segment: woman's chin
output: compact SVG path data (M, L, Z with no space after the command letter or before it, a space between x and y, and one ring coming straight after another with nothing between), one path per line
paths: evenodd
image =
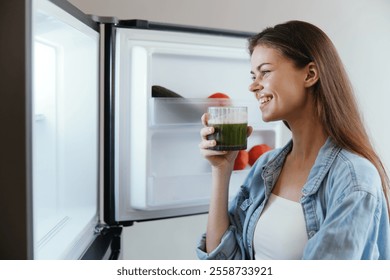
M263 113L262 116L263 123L264 122L268 122L275 121L275 119L268 115Z

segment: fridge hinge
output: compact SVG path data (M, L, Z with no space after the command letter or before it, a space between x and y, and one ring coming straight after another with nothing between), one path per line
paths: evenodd
M87 251L82 255L81 259L85 260L100 259L118 259L121 251L121 239L122 227L115 226L111 226L104 224L98 224L94 230L96 236L93 242L89 247Z
M117 24L119 20L118 19L117 17L106 16L90 15L92 19L96 22L100 23L101 24Z
M97 224L94 230L95 235L96 234L102 234L103 232L104 231L109 229L111 227L105 224Z

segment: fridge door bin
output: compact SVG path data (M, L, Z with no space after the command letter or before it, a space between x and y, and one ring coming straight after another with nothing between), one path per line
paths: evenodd
M206 173L202 174L186 175L163 177L148 177L148 184L146 188L133 188L130 195L131 200L130 204L133 209L150 211L151 210L157 210L199 206L203 206L206 211L209 203L211 188L211 173ZM248 170L243 171L234 171L232 175L230 193L230 199L234 196L247 175Z
M254 107L245 100L236 100L219 98L213 99L215 98L151 98L149 107L150 109L150 126L186 124L195 124L197 125L201 124L201 116L205 113L207 113L208 107L215 106L247 106ZM257 111L259 109L253 108Z
M153 126L166 125L189 124L195 124L199 125L201 122L201 117L203 113L207 112L207 107L208 103L202 100L198 100L181 98L151 98L150 101L150 112L151 116L150 121L151 121L150 125Z

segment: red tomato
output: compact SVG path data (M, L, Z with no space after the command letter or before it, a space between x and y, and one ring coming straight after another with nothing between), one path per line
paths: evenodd
M207 98L225 98L229 99L230 98L227 94L219 92L212 94Z
M259 144L261 145L256 145L251 148L248 153L249 155L248 163L252 166L261 155L266 152L272 149L271 147L265 144Z
M248 157L249 159L248 152L245 150L240 150L236 158L234 163L234 167L233 170L240 170L245 169L248 163Z
M230 98L227 94L219 92L212 94L207 98L212 99L219 99L221 100L216 100L211 102L209 105L210 106L229 106L230 104Z

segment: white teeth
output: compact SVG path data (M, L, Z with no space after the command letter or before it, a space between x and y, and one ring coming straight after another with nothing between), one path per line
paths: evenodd
M260 99L260 104L264 104L268 102L273 98L269 96L265 97L267 96L262 96Z

